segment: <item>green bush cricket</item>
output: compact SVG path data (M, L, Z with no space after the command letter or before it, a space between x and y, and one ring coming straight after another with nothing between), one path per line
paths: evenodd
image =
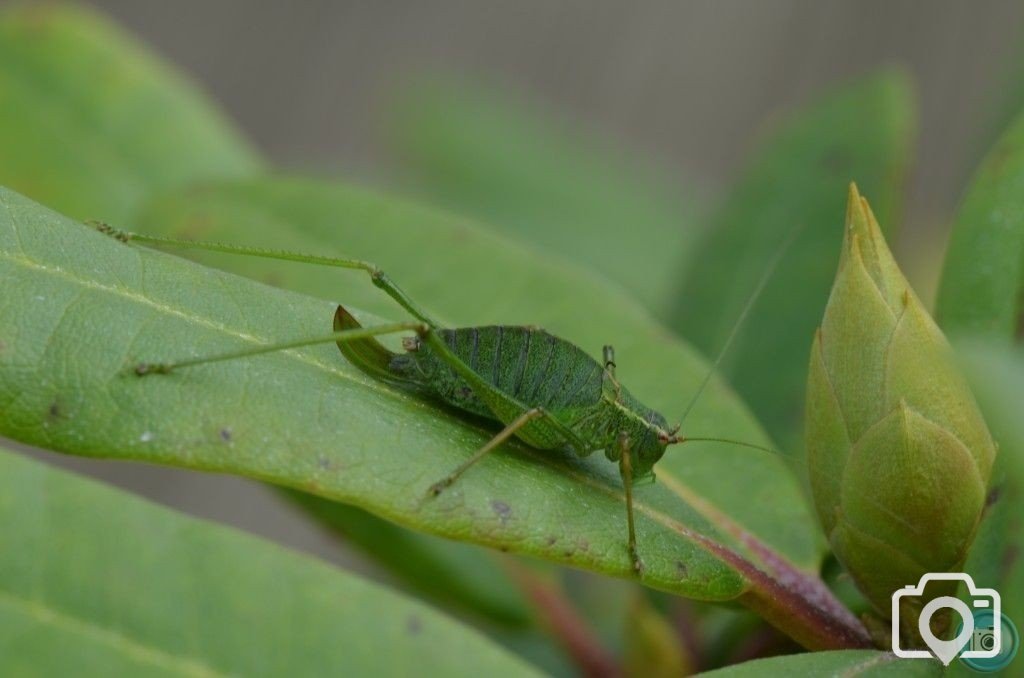
M691 441L721 442L773 452L755 444L721 438L689 438L679 435L680 426L705 388L737 330L766 283L786 247L780 249L748 301L720 353L693 396L679 424L671 427L663 415L643 404L618 381L613 346L605 346L600 362L572 343L538 327L501 325L447 329L441 327L377 266L365 261L217 243L165 238L125 232L95 222L95 228L125 243L132 242L260 257L366 271L373 282L417 320L363 328L344 306L337 306L332 334L173 362L141 363L132 368L137 375L166 374L176 369L334 341L350 362L376 380L428 397L504 426L493 438L442 479L430 485L427 496L437 496L475 464L512 437L540 450L567 450L582 457L603 449L608 460L617 463L624 489L628 532L627 546L634 573L641 574L643 567L635 541L632 490L636 482L654 482L654 466L670 445ZM412 333L402 339L403 353L394 353L376 340L376 336L398 333Z

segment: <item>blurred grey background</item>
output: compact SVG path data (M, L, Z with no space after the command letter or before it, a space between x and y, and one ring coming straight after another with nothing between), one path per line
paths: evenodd
M737 172L765 122L830 85L882 65L903 65L916 81L919 111L916 163L909 178L908 199L898 251L907 252L941 231L986 140L978 135L998 113L1006 85L1020 69L1024 4L1016 2L810 0L650 2L515 1L351 2L304 0L291 2L94 0L93 4L109 14L198 82L269 157L285 167L336 173L365 182L388 185L388 152L379 135L380 113L393 87L407 77L439 71L468 75L503 86L555 110L577 125L592 128L621 146L665 163L688 181L690 191L709 201ZM359 561L265 487L239 479L117 462L97 462L39 453L41 457L112 482L194 514L209 517L358 568ZM929 285L928 271L920 271L918 284Z

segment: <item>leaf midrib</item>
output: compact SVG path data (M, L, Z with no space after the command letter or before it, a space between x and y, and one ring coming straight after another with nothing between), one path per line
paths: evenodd
M10 591L0 590L0 604L9 606L41 623L62 628L76 634L121 651L125 654L149 664L183 675L205 678L226 677L230 674L219 671L196 659L171 654L163 648L143 642L138 639L127 636L123 632L101 626L89 620L78 617L41 600L20 596Z
M875 656L866 658L864 661L849 667L840 674L838 678L854 678L877 666L893 661L897 659L894 654L884 652Z
M0 252L0 256L15 264L61 278L84 287L123 298L241 340L257 344L266 343L256 336L236 329L128 290L81 278L68 270L7 252ZM280 351L310 366L376 391L381 394L429 411L432 416L443 416L423 400L391 390L371 380L364 380L353 374L335 368L296 350ZM720 558L710 550L704 542L708 537L696 532L682 523L641 502L634 501L634 511L645 515L654 522L677 533L683 538L697 546L711 557L721 562ZM525 445L516 444L517 448L572 479L624 502L625 498L623 493L584 474L555 465L552 460ZM695 506L679 493L678 488L682 483L667 473L659 472L673 481L665 484L680 500L728 534L728 526L719 526L716 521L719 511L714 511L709 515L699 506ZM481 430L452 416L446 416L450 421L469 430ZM727 565L748 584L746 577ZM141 253L137 251L142 266Z

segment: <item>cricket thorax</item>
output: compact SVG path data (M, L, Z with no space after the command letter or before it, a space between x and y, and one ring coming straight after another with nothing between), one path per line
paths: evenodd
M618 433L624 433L628 438L628 445L632 453L633 469L636 480L653 479L653 466L663 456L668 444L666 437L670 435L670 428L663 415L641 403L623 388L615 404ZM613 446L604 448L606 456L613 461L618 461L620 457L619 447Z

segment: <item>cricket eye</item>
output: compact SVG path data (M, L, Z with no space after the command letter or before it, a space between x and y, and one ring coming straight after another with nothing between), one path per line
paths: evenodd
M664 444L668 444L672 438L668 433L662 432L658 434L659 441Z

